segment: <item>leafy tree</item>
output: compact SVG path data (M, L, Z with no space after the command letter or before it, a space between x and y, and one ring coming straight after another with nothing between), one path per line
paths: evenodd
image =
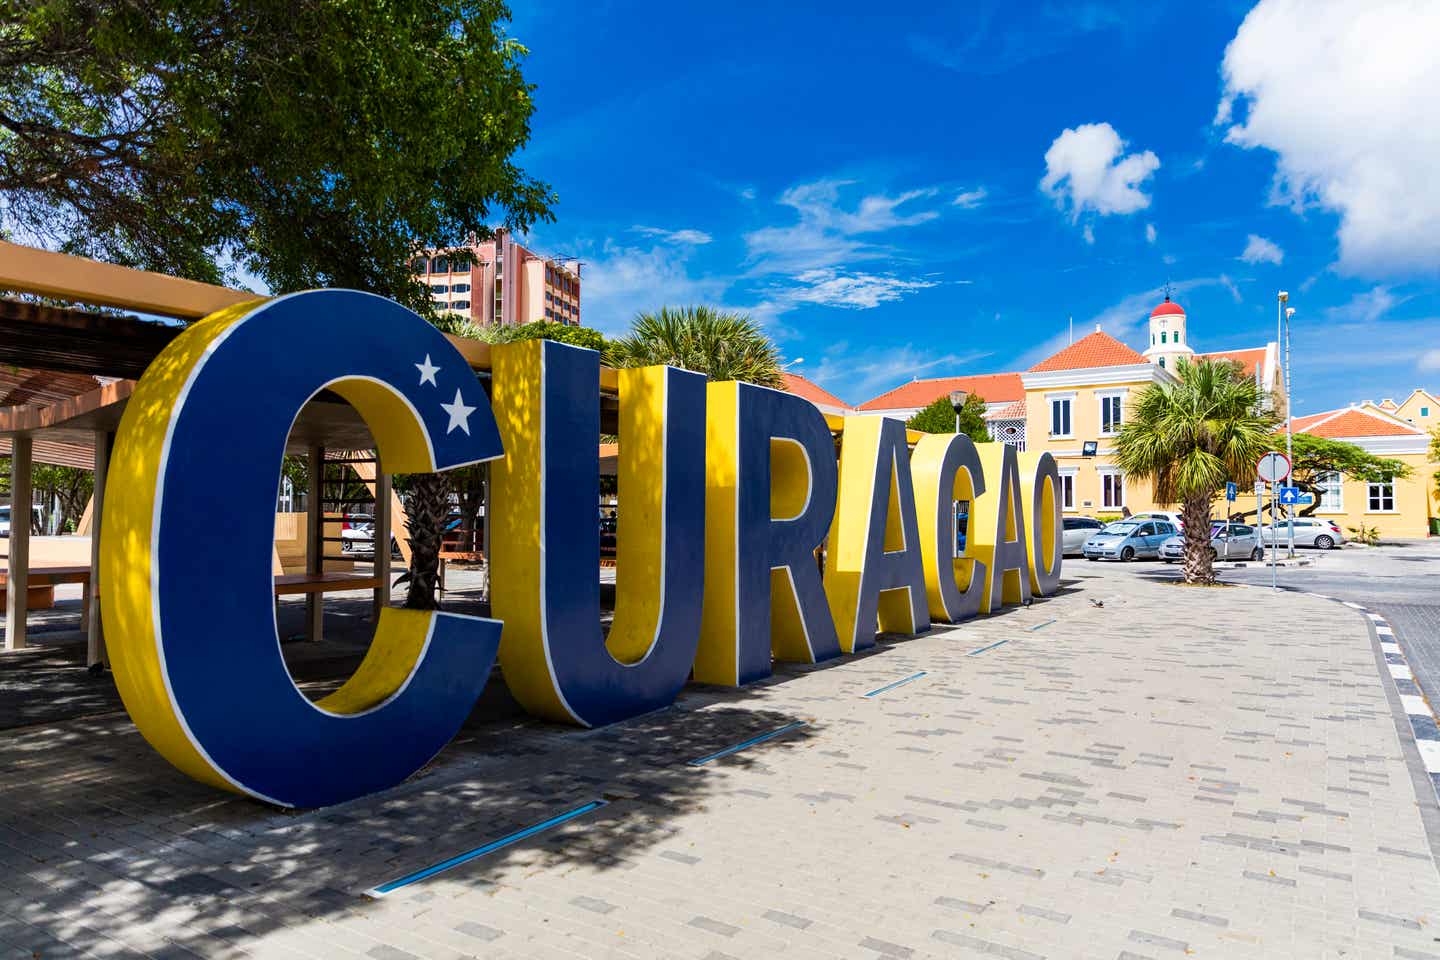
M1115 462L1128 476L1151 479L1156 503L1180 504L1184 527L1184 571L1187 582L1208 584L1215 581L1209 537L1211 502L1228 481L1247 484L1253 481L1256 460L1272 446L1276 416L1262 408L1263 395L1253 378L1235 376L1233 364L1200 360L1197 364L1182 360L1172 369L1177 381L1152 384L1140 391L1116 441Z
M907 422L907 428L928 433L963 433L976 442L988 442L992 440L984 417L986 402L976 394L967 394L958 411L949 395L938 398L926 407L914 414Z
M641 313L634 320L629 334L610 342L605 361L613 367L631 367L665 364L707 374L714 381L739 380L779 389L784 383L777 348L757 323L748 315L702 306L664 307L657 311Z
M1431 439L1429 451L1429 457L1432 462L1440 463L1440 426L1431 429ZM1435 487L1437 495L1440 495L1440 470L1434 474Z
M432 316L428 293L406 263L417 250L455 245L471 234L485 236L495 212L516 230L548 218L553 192L518 169L511 158L527 141L534 106L520 67L527 50L502 32L510 11L501 0L447 0L402 4L389 0L259 0L240 4L207 0L30 0L5 6L0 46L0 227L100 259L213 282L231 279L232 265L244 266L280 293L317 286L353 287L383 294Z
M495 344L537 339L547 339L583 347L603 352L608 345L602 333L596 329L549 321L536 321L524 324L476 324L464 317L451 320L443 319L436 324L447 333Z
M61 533L74 532L94 489L93 471L81 468L33 462L31 475L32 495L41 506L31 513L31 533L38 535L44 533L53 510L53 505L58 504L58 514L54 517L56 530ZM8 500L10 489L9 480L11 465L10 457L0 457L0 494Z

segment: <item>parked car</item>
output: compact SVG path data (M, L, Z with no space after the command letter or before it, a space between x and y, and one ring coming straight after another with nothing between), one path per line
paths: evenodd
M1098 520L1088 517L1064 517L1062 539L1064 556L1082 555L1085 541L1103 529L1104 525Z
M1253 526L1235 523L1217 522L1212 524L1210 546L1212 559L1234 559L1259 560L1263 558L1264 550L1260 543L1258 532ZM1160 548L1160 558L1168 563L1183 559L1184 553L1183 535L1177 535L1165 541Z
M10 506L4 506L0 508L0 536L8 537L10 530Z
M1184 530L1184 520L1178 512L1168 511L1148 511L1132 515L1123 519L1130 520L1159 520L1172 524L1178 532Z
M1310 517L1298 517L1291 520L1261 527L1261 536L1266 546L1275 541L1280 545L1288 545L1289 541L1288 525L1293 524L1295 545L1313 547L1326 550L1336 548L1346 541L1340 525L1333 520Z
M1176 527L1168 521L1132 518L1127 520L1113 522L1084 542L1083 555L1087 560L1106 559L1116 559L1127 562L1140 557L1157 557L1162 543L1177 533Z

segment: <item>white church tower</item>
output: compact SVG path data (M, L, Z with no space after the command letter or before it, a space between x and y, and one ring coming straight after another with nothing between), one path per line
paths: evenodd
M1167 293L1164 301L1151 312L1149 323L1150 343L1144 354L1147 359L1163 368L1173 371L1177 360L1182 358L1193 361L1195 353L1188 343L1185 311L1171 299Z

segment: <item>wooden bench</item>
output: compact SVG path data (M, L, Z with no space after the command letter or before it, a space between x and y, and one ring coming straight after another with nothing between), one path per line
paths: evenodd
M382 581L379 577L346 572L328 572L316 574L297 574L281 575L274 578L276 596L319 594L355 590L373 590L382 586Z
M87 611L91 595L90 570L88 565L50 566L29 568L27 574L27 609L34 610L47 609L53 606L53 587L63 584L80 584L83 588L84 607ZM8 587L8 569L0 568L0 593Z
M447 564L451 562L468 563L487 563L486 559L482 551L447 550L443 549L439 552L438 583L439 593L443 597L446 591L445 585Z

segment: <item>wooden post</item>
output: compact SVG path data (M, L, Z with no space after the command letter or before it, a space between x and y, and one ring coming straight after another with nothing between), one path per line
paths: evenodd
M107 431L96 431L94 435L94 490L89 508L91 548L87 636L87 665L92 667L99 662L109 667L108 652L105 647L101 614L100 553L100 538L109 458L114 435Z
M309 479L307 497L306 524L307 528L306 573L312 575L322 574L324 568L325 545L323 539L325 527L323 505L323 473L325 462L325 452L322 446L311 446L308 453L308 465ZM319 642L323 636L323 594L318 592L306 593L306 636L310 642Z
M373 573L380 581L374 592L373 620L378 624L381 611L390 601L391 558L390 543L392 477L384 471L377 452L375 496Z
M11 517L8 546L5 650L23 650L26 645L26 622L28 611L28 574L32 492L31 482L33 441L28 435L17 435L12 438L10 489Z

